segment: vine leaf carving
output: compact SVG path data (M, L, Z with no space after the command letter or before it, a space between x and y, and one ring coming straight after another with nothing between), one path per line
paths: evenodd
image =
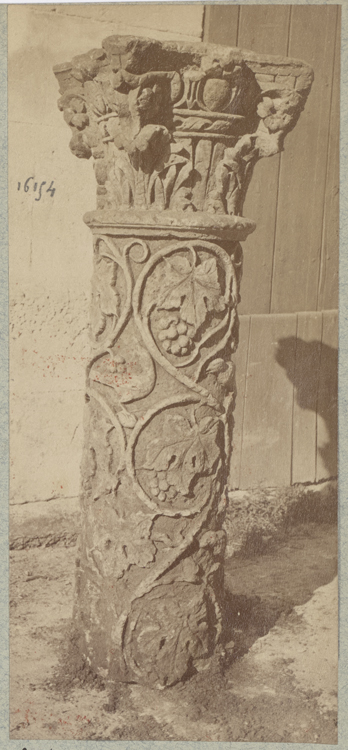
M100 335L105 330L107 318L117 319L119 315L120 299L118 292L116 290L117 273L116 264L107 258L102 257L96 264L95 272L92 283L92 295L91 326L96 336Z
M218 276L216 259L212 258L206 259L198 265L192 266L186 257L180 256L166 260L166 270L164 279L162 283L162 291L159 297L157 308L169 310L180 308L182 320L198 329L205 321L208 311L222 312L227 307L221 292Z
M148 445L145 464L143 468L160 472L166 472L168 482L176 488L183 495L189 495L191 485L196 476L212 473L216 462L220 455L220 449L218 443L219 420L211 416L205 417L198 424L192 425L188 419L182 416L167 414L163 419L161 436L152 440ZM167 441L170 435L170 442Z
M130 662L138 670L146 674L148 685L153 686L170 687L183 677L192 659L205 659L209 656L210 648L209 631L211 627L207 604L207 598L201 586L186 582L175 582L168 585L157 586L148 594L134 604L126 636L126 654Z
M156 381L156 375L152 359L146 349L138 344L137 340L129 334L127 343L127 347L118 347L118 353L114 350L99 358L92 367L90 373L90 379L116 390L117 400L120 403L129 403L145 397L152 391ZM119 411L118 416L124 427L133 427L136 420L132 422L131 415Z
M154 544L149 538L150 534L151 520L139 513L133 515L131 524L123 518L117 518L117 526L114 525L113 511L106 515L104 522L99 518L95 519L96 537L96 543L94 549L94 554L104 575L120 579L129 568L133 565L145 568L155 560L156 548Z

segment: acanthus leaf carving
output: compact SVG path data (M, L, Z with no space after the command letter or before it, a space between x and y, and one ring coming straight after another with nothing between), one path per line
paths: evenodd
M236 147L239 155L238 139L249 138L249 169L239 169L238 197L228 200L223 191L221 198L211 198L200 189L188 200L175 202L175 210L215 211L239 215L252 168L256 160L280 151L285 135L294 126L304 106L310 87L313 71L303 63L254 56L238 50L229 51L225 48L215 48L215 53L208 48L177 46L172 43L155 43L149 40L126 44L127 51L116 54L115 49L125 50L122 37L110 37L103 42L104 50L94 50L73 60L71 64L55 68L60 81L62 94L59 104L73 132L71 148L79 158L102 158L108 167L104 191L98 187L99 206L119 204L146 210L151 204L164 211L169 205L167 199L162 197L163 203L146 192L150 176L161 171L159 161L165 170L171 163L172 146L185 139L190 143L192 175L196 172L199 182L208 184L210 168L215 173L214 158L203 165L199 158L195 161L195 152L200 153L199 139L207 139L212 149L219 141L227 151ZM135 189L117 198L117 163L122 152L128 155L132 179L123 162L124 171L130 187L134 183ZM231 161L231 155L226 154L224 161ZM158 68L161 60L164 69Z

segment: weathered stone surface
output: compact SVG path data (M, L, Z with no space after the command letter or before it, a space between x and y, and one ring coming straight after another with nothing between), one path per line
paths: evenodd
M124 37L108 37L103 46L54 69L62 91L59 106L72 131L71 149L80 159L93 157L97 184L97 210L84 217L94 236L94 269L90 325L92 353L86 372L85 450L82 471L82 517L75 612L83 653L94 669L112 681L136 681L159 687L169 686L208 664L220 641L223 577L225 492L231 445L232 415L235 393L232 355L238 344L237 308L242 265L241 242L255 226L240 215L254 164L259 158L277 153L304 106L308 88L294 90L298 76L312 73L306 65L203 44L190 45ZM284 83L263 93L256 76L284 75Z

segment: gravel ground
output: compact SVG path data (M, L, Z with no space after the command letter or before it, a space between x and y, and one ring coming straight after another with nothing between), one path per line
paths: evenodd
M73 739L235 741L304 742L332 744L337 742L336 684L337 680L337 584L335 580L337 560L337 529L335 524L309 522L292 527L284 536L264 543L261 552L237 554L226 561L225 642L227 658L223 668L218 663L208 672L195 675L189 682L161 692L134 685L121 685L111 700L99 682L86 682L69 674L69 638L72 607L75 547L54 546L11 551L11 654L10 739Z

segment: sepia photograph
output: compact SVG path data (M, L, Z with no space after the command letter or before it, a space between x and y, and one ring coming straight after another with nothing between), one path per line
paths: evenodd
M30 740L63 741L302 743L330 746L338 744L338 512L337 508L339 185L341 4L84 2L11 4L7 5L10 400L9 599L9 738L31 749Z

